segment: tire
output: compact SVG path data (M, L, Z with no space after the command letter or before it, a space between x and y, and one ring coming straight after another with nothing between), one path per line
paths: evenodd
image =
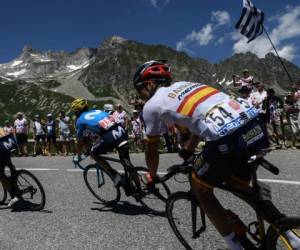
M300 218L290 217L292 218L286 218L282 219L279 226L282 229L279 234L275 227L271 225L268 230L266 242L267 246L267 250L275 250L292 249L299 250L300 248ZM288 239L287 232L289 233L289 237L292 237L295 243L292 247L289 247L287 242L290 242L286 239Z
M43 187L37 178L30 172L26 170L21 169L16 172L16 178L18 191L17 192L22 198L23 203L22 206L27 209L33 211L39 211L43 209L45 205L46 201L46 198L45 193Z
M0 205L3 205L5 202L7 198L7 192L2 183L0 181Z
M142 197L140 201L140 203L148 209L152 213L156 215L165 215L166 211L166 202L168 198L170 195L170 191L168 187L165 182L156 184L152 191L150 191L145 182L144 184L143 179L142 177L145 173L150 171L147 168L143 167L135 167L133 173L137 173L139 177L140 186L142 193ZM133 179L133 177L130 178Z
M166 212L169 223L173 231L177 238L184 247L184 248L189 250L196 249L216 249L216 245L219 246L220 241L220 237L217 233L215 229L212 225L205 225L203 228L200 211L199 204L195 196L190 192L176 192L170 196L167 202L166 207ZM195 218L196 226L196 230L199 231L202 227L202 231L197 233L199 234L194 237L193 232L193 224L192 219L193 215L197 217ZM217 238L213 239L215 235Z
M85 169L83 173L84 177L84 180L87 187L96 199L97 198L102 204L107 205L111 205L118 202L120 199L120 188L115 186L114 183L114 177L108 172L104 169L100 167L95 164L89 164ZM104 183L98 183L103 179Z

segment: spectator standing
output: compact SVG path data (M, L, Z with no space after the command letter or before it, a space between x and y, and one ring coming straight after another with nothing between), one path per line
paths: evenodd
M50 112L47 116L46 128L46 132L47 148L48 154L51 155L51 145L53 144L53 149L54 154L56 154L58 153L56 141L56 130L57 126L56 122L53 118L52 114Z
M292 132L292 147L295 148L296 146L296 141L300 139L300 127L298 121L299 112L299 108L297 104L297 100L294 94L295 93L289 93L285 98L285 109L288 123L291 128Z
M14 122L14 128L17 141L19 156L28 156L27 147L28 135L28 123L22 112L18 112L16 116L16 118Z
M143 135L143 128L142 123L139 117L139 114L137 110L133 110L133 116L131 121L132 129L132 133L134 141L134 147L137 152L139 148L139 146L142 146L143 151L144 149L144 144L142 139Z
M34 144L34 152L33 156L35 156L39 153L41 152L44 155L46 155L45 148L46 150L46 136L44 128L44 123L40 120L40 116L39 115L35 115L35 118L33 127L35 143ZM41 148L40 150L40 146L41 144Z
M248 86L242 86L238 91L240 95L241 99L242 98L251 104L252 104L252 100L250 96L251 90Z
M275 93L274 89L270 88L267 92L267 97L265 101L266 109L266 113L268 124L268 130L271 141L275 142L280 148L285 147L284 142L285 136L284 138L283 127L283 102L279 97L275 95Z
M116 106L116 110L114 111L113 115L117 122L118 123L126 130L128 129L128 117L126 112L123 108L121 104L117 104Z
M65 113L64 111L60 111L59 116L59 130L60 138L62 142L63 153L66 157L70 152L70 131L70 117L65 115Z
M259 115L260 119L264 122L267 122L266 113L266 107L263 107L263 104L265 100L267 97L267 93L264 89L263 83L257 82L253 84L255 85L256 90L250 94L251 101L254 106L259 110Z
M238 87L242 85L241 77L238 75L234 75L236 74L232 75L232 79L234 87Z
M110 114L112 114L114 112L113 107L113 105L111 104L104 104L103 109L104 111Z
M7 135L11 135L15 132L14 131L13 127L9 121L10 120L6 120L5 123L4 128L3 126L4 134Z
M248 86L250 88L252 87L253 81L253 76L251 75L250 74L248 69L244 69L243 72L243 77L240 79L242 87L243 86Z

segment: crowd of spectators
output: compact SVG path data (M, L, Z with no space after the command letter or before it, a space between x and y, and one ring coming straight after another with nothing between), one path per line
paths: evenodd
M265 121L271 142L273 147L278 148L299 147L300 137L300 81L294 84L292 91L283 96L278 96L276 92L273 88L266 89L263 83L258 81L254 81L254 77L250 75L249 71L245 69L241 78L239 75L233 75L233 84L235 94L246 100L258 109L260 118ZM60 111L56 118L50 113L44 116L36 115L32 121L28 120L23 112L17 113L14 121L6 120L2 129L5 135L12 134L16 136L18 144L18 155L23 156L28 156L28 142L32 142L31 153L34 157L39 154L44 155L62 155L66 156L73 153L74 146L72 146L75 141L74 120L69 117L64 111ZM129 100L132 112L128 113L121 104L105 104L101 109L112 115L123 127L128 132L131 144L131 150L137 152L145 151L145 129L143 124L142 113L144 102L136 95L132 95ZM180 148L182 144L188 137L188 133L172 125L167 125L164 133L162 137L162 145L167 152L177 152Z
M296 148L300 140L300 116L299 112L300 108L300 81L292 85L291 91L280 97L273 88L268 88L266 89L263 83L259 81L254 81L254 77L250 75L249 71L246 68L243 72L243 77L236 75L232 75L234 88L238 90L239 95L253 105L259 110L259 115L262 120L266 122L269 135L273 147L280 148L285 148L289 147Z
M3 127L3 131L4 135L14 134L17 140L18 150L18 156L29 156L29 142L33 142L32 152L32 156L43 155L53 155L60 154L66 156L70 154L71 130L72 125L70 117L66 115L64 111L60 111L58 117L54 119L53 114L49 113L44 117L42 117L38 114L35 115L33 120L28 120L23 112L17 112L14 122L6 120ZM57 137L59 140L59 146L58 142Z

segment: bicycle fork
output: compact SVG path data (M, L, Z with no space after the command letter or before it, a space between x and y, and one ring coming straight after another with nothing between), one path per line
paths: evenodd
M193 234L192 238L195 239L199 237L201 233L205 231L206 229L206 223L205 214L203 210L200 206L197 200L193 195L191 198L191 206L192 224L192 230ZM199 208L200 212L201 221L202 223L201 227L197 230L197 208Z

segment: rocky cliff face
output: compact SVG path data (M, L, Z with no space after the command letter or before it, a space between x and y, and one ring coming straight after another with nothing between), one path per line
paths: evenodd
M241 54L237 54L217 64L213 64L204 59L192 58L186 54L162 45L147 45L115 36L104 41L96 49L86 48L78 49L71 53L61 52L40 52L28 46L25 46L20 56L11 62L4 64L0 64L0 82L5 84L11 81L22 80L20 84L25 82L29 82L42 88L58 92L75 97L84 97L88 99L107 100L107 98L117 98L125 102L130 93L134 91L132 87L132 77L138 65L146 61L154 59L166 59L173 72L174 81L185 80L203 82L216 86L225 85L226 87L230 86L232 74L240 74L244 68L248 68L250 72L256 79L261 81L274 88L282 94L291 87L290 83L278 60L273 54L268 54L265 58L261 59L251 53ZM300 79L300 70L296 65L284 60L286 66L294 79Z

